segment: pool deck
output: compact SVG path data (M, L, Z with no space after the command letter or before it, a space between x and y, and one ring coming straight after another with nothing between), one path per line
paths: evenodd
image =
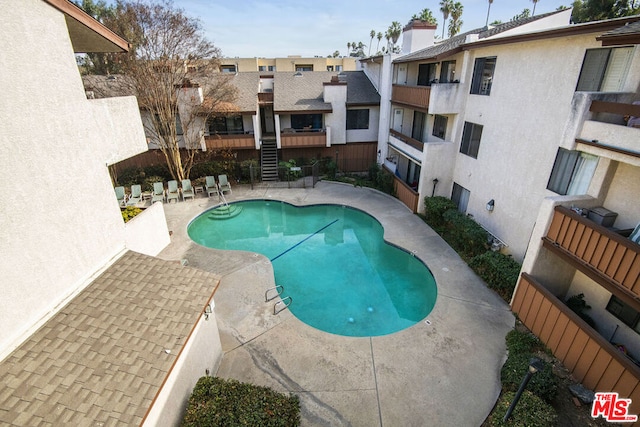
M225 196L228 202L251 199L275 199L298 205L333 203L362 209L377 218L384 227L386 240L412 252L429 266L436 280L439 292L435 307L427 319L405 330L386 336L355 338L339 336L320 331L301 322L287 310L273 316L273 303L264 302L265 290L275 286L271 264L264 256L245 252L213 250L199 246L187 238L186 227L189 221L206 209L219 203L218 198L199 195L196 199L164 205L167 222L172 233L171 243L158 257L169 260L186 259L191 266L206 270L222 277L214 299L224 355L216 375L294 393L300 397L302 426L479 426L493 408L500 391L500 369L506 357L505 335L514 325L514 317L507 304L488 288L444 241L420 219L396 199L371 189L322 181L310 189L250 188L246 186L233 186L233 194Z

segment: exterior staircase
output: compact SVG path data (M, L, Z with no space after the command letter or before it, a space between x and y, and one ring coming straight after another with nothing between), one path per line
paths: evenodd
M261 167L262 181L278 181L278 153L276 140L271 138L267 139L263 139L261 146Z

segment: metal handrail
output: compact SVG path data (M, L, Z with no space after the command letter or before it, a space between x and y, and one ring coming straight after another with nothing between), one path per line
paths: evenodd
M270 288L265 291L265 302L268 302L274 299L282 293L284 289L282 285L277 285L277 286ZM268 292L275 290L276 292L276 294L270 298L268 296Z
M291 296L287 296L282 299L274 304L274 315L276 315L290 306L292 302L292 298ZM285 306L277 310L277 309L278 304L282 304ZM284 302L288 300L288 303Z

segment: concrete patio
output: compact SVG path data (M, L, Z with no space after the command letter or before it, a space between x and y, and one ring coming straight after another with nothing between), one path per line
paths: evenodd
M201 212L219 203L218 198L199 195L195 200L164 205L172 242L158 257L169 260L187 260L190 266L201 268L221 277L221 283L214 297L224 354L217 375L293 393L301 398L302 426L479 426L493 408L500 391L500 369L506 357L505 335L514 326L514 317L508 306L481 281L446 243L420 219L396 199L375 190L328 182L319 182L315 188L301 189L255 188L233 185L233 194L225 196L229 202L250 199L276 199L299 205L330 203L352 206L364 210L378 219L385 229L385 239L412 252L431 268L438 287L438 296L434 309L426 319L407 329L390 335L366 338L352 338L328 334L302 323L287 310L273 316L273 303L264 302L265 290L276 285L270 262L261 255L204 248L191 241L186 232L187 223Z

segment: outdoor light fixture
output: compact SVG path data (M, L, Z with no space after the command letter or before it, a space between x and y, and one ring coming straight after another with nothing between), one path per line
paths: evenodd
M491 199L486 205L486 210L490 212L494 210L494 207L495 203L494 199Z
M209 319L209 315L212 313L212 309L210 304L207 304L205 308L203 313L205 318L205 320L207 320Z
M435 192L438 181L439 182L438 178L435 178L431 181L433 182L432 197L435 195Z
M505 423L510 416L519 400L522 393L533 375L544 368L544 362L537 358L532 358L530 361L527 373L523 379L519 388L516 394L503 419Z

